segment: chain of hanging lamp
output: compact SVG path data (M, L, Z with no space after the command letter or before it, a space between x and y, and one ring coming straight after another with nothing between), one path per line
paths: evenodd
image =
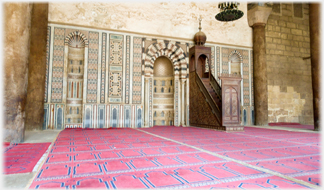
M232 21L236 20L240 18L244 15L244 13L238 9L238 7L240 3L236 2L223 2L218 4L218 8L220 9L220 13L219 13L215 16L216 20L223 21L223 22Z

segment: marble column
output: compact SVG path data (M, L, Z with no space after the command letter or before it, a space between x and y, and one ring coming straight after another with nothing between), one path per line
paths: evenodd
M180 98L181 106L181 121L180 126L184 126L186 125L185 122L185 101L186 103L185 98L185 80L186 80L185 78L181 78L181 100Z
M4 85L4 104L5 108L4 113L4 128L3 133L4 141L15 143L23 142L24 138L26 101L27 97L28 71L28 63L30 42L31 22L32 4L28 3L4 3L3 7L4 13L4 57L3 55L4 63L4 69L3 73ZM44 85L44 82L39 85Z
M147 77L145 77L145 81L144 86L145 84L144 94L145 92L144 97L144 126L145 128L149 127L149 105L150 107L149 102L149 78Z
M267 78L267 74L266 55L265 26L269 16L273 8L270 7L255 5L248 11L248 20L249 26L253 28L253 61L254 59L253 68L254 94L255 123L255 125L259 125L264 126L268 125L268 101Z
M311 63L312 80L313 96L313 103L314 125L314 130L319 132L320 128L320 112L321 98L320 94L321 90L320 88L321 68L320 51L321 53L320 46L320 37L321 39L320 31L321 25L320 27L321 22L320 5L319 3L310 3L309 6L309 21L310 21L309 25L310 31Z

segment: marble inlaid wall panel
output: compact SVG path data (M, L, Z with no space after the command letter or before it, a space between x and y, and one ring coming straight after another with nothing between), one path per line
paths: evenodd
M64 42L66 33L64 28L56 28L55 26L54 31L53 54L52 75L51 90L52 88L51 96L52 94L51 101L51 102L56 103L60 103L62 102L63 88L63 79L64 59Z
M107 41L107 33L102 33L102 40L101 57L101 75L100 98L100 103L105 103L105 88L106 70L107 64L106 59Z
M124 120L123 124L124 122L123 126L126 128L130 128L131 126L131 117L132 119L131 114L131 106L129 105L125 105L124 108Z
M229 60L229 56L230 52L229 53L229 48L223 47L221 48L222 58L222 68L221 73L227 73L228 75L229 71L229 67L228 64Z
M83 124L83 128L93 128L92 123L93 123L92 118L92 105L84 105L83 111L84 110Z
M97 32L89 32L89 39L88 37L89 42L88 59L87 78L87 103L95 103L97 100L97 92L98 74L98 70L99 42L99 33Z
M243 56L242 54L243 60L243 69L242 67L243 73L243 90L242 88L243 94L243 105L245 106L249 106L250 104L250 89L249 72L249 51L247 50L243 50Z
M136 116L135 119L135 128L141 128L143 125L144 118L143 107L142 105L136 105L135 116Z
M123 39L123 35L120 35L110 34L109 45L109 78L108 83L109 89L108 94L109 102L117 103L122 101L123 87L122 88L123 82L123 44L124 40Z
M49 72L50 54L51 35L51 28L49 25L47 31L47 35L46 52L46 63L45 84L45 90L44 99L44 103L47 103L48 101L48 88Z
M211 74L215 75L214 74L215 70L215 48L213 45L211 48L211 58L210 62L211 68Z
M112 104L111 107L110 114L111 112L110 117L110 125L109 127L117 128L119 125L119 119L120 115L119 113L120 109L120 105L116 105Z
M132 103L135 104L141 104L142 94L142 38L138 37L134 37L133 40L133 71L132 69L133 74L133 78L132 83L133 83L132 90Z
M56 104L55 107L56 112L55 117L56 115L55 122L55 129L63 129L64 127L64 104Z
M49 104L44 104L44 117L42 129L44 130L48 128L49 122L49 112L50 112L49 108Z
M130 92L130 48L131 38L130 36L126 36L126 55L125 70L126 74L125 72L125 103L128 104L129 104Z

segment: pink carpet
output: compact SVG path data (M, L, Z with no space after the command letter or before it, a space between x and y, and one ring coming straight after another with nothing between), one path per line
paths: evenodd
M309 187L231 161L225 160L202 151L129 128L117 128L113 129L66 129L61 132L54 143L49 155L29 188L35 189L42 188L85 188L122 189L129 188L133 189L154 188L202 188L206 189L219 188L307 188ZM232 158L243 161L256 166L273 170L308 182L316 185L320 185L319 177L320 173L318 135L314 133L298 133L283 131L253 128L247 127L245 132L228 133L207 129L188 127L159 126L159 127L140 129L145 131L223 155ZM308 139L306 144L297 141Z
M27 173L32 172L33 169L42 156L46 151L51 143L26 143L16 144L4 143L5 148L4 157L4 174L8 174Z

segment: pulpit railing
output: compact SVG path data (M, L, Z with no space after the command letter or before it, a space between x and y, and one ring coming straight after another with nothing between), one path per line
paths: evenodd
M221 88L217 81L216 80L213 75L210 75L210 82L211 86L220 100L222 99L222 95Z

